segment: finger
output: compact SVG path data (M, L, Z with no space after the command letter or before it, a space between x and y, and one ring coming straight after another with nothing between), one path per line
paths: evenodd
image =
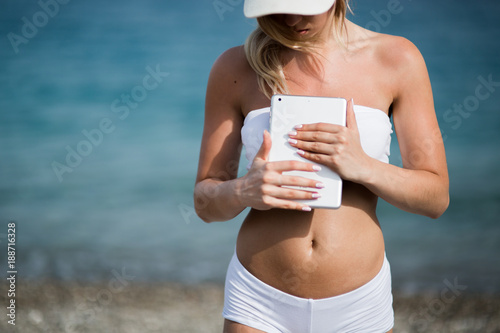
M341 143L345 143L343 137L333 137L328 143L318 142L298 141L295 143L290 143L291 146L300 150L318 154L323 154L330 155L340 148L334 144Z
M353 129L356 131L358 131L357 123L355 114L354 109L354 102L352 98L347 104L346 117L346 127Z
M261 146L254 159L254 160L257 159L268 160L269 153L271 149L272 143L270 133L266 130L264 130L263 137L263 141Z
M321 171L321 167L317 165L311 163L299 161L294 161L280 161L268 163L267 166L268 170L279 172L293 171L297 171L316 172Z
M287 195L286 190L281 193L282 197L267 196L265 199L266 205L271 208L285 209L289 210L308 211L312 210L310 206L306 204L295 201L293 200L311 200L311 202L317 199L313 197L313 192L301 191L304 193L297 195L298 194L291 195Z
M313 131L308 131L290 132L289 135L290 139L287 141L293 146L297 145L297 141L319 142L328 143L333 143L338 141L336 134L340 133L343 126L338 126L339 128L335 128L335 133L331 132ZM336 126L338 125L334 125L332 126Z
M278 186L291 186L314 189L320 189L324 188L324 184L316 180L304 177L292 175L281 174L277 177L267 184L272 184Z
M306 159L311 161L312 162L320 164L327 164L329 161L328 156L327 154L317 153L312 153L307 151L301 150L297 150L297 154Z
M293 130L288 134L292 136L296 135L296 133L301 134L304 132L313 131L317 131L331 133L335 133L342 129L343 126L330 123L326 123L320 122L321 123L303 124L295 126Z
M310 206L292 201L276 199L275 206L276 204L275 208L285 209L290 210L294 210L308 212L312 211L312 209Z
M291 200L313 200L319 198L320 196L319 192L312 189L311 190L301 189L297 187L283 186L285 187L273 186L268 186L265 191L265 195L270 196L268 197L273 198Z

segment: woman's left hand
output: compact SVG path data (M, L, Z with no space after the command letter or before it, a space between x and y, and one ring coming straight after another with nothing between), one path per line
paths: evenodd
M356 182L360 182L365 179L369 178L371 169L370 164L372 160L364 151L362 148L353 106L352 98L347 104L346 127L339 125L324 123L297 125L293 131L289 133L290 138L289 141L290 145L298 149L297 153L301 156L313 162L327 166L335 172L339 174L342 179Z

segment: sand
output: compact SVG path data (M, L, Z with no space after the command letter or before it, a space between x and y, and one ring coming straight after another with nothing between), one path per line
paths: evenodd
M219 285L208 285L190 286L168 283L144 284L116 280L106 284L87 284L52 282L19 282L16 287L16 326L8 325L7 308L9 301L4 284L1 289L0 303L4 313L0 318L0 332L20 332L24 333L39 332L61 333L80 332L104 333L167 332L171 333L206 332L222 332L223 287ZM395 332L401 333L420 332L437 332L441 333L456 332L477 332L486 333L500 332L500 296L460 294L404 296L394 292Z

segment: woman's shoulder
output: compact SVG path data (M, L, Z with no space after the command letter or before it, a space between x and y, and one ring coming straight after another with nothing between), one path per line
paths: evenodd
M243 46L238 46L229 49L222 53L215 61L210 72L207 90L207 97L219 101L216 103L224 103L232 105L233 109L241 110L244 99L252 85L256 85L255 75L246 58Z
M241 75L251 70L251 68L248 63L243 46L237 46L229 49L220 54L214 63L212 68L212 72L215 71L224 74L222 73L237 75Z
M381 35L377 44L377 48L380 54L390 59L394 64L401 65L407 64L412 64L423 59L422 55L416 45L405 37L391 35L385 34L379 34Z
M404 37L375 32L357 26L355 33L355 45L359 45L359 49L364 51L373 57L383 65L394 68L400 69L424 60L420 52L414 43Z
M218 86L220 90L237 98L242 94L249 83L254 81L255 74L249 64L245 55L244 46L238 46L229 49L222 53L215 61L210 72L209 85L214 86Z
M415 65L423 63L423 57L416 45L405 37L379 33L374 33L372 42L372 46L374 50L374 53L379 60L386 66L399 71L415 68Z

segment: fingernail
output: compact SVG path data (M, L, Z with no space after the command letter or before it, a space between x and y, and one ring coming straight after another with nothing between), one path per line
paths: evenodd
M316 199L321 197L321 194L317 193L313 193L312 196L312 198Z
M290 136L296 136L297 134L297 132L295 131L291 131L287 134Z
M303 128L303 125L298 125L294 126L294 129L299 129Z
M302 211L307 212L311 212L312 211L311 207L305 206L303 208L302 206Z
M297 144L297 140L293 139L289 139L288 142L293 145L296 144Z
M301 150L298 150L297 153L298 154L302 156L306 155L305 154L305 152Z
M313 166L313 170L317 171L321 171L323 169L319 166L315 165Z
M325 186L323 183L317 183L316 185L316 189L317 188L321 189L326 187Z

